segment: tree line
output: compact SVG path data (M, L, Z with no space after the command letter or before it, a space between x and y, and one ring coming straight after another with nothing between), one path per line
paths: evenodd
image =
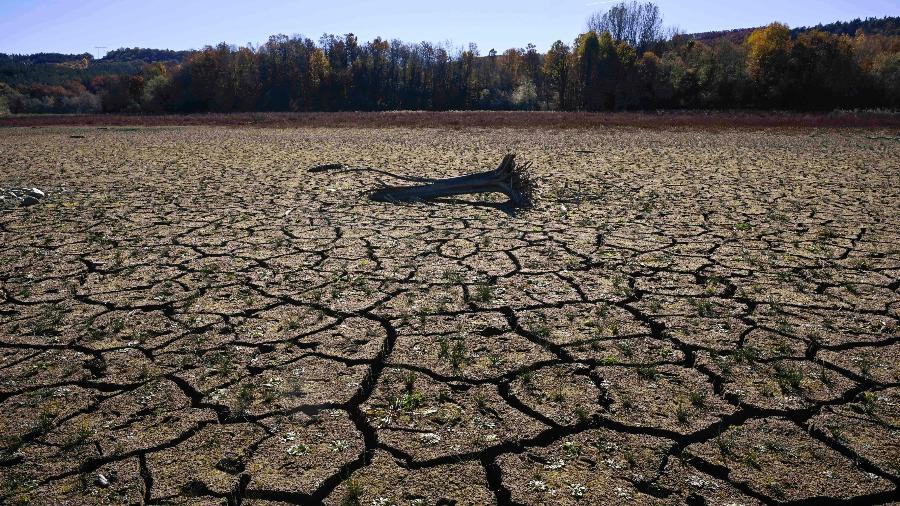
M0 57L0 79L12 84L0 84L0 108L15 112L123 112L127 113L277 111L522 109L526 110L576 110L737 109L742 108L808 110L900 107L900 36L896 34L897 18L879 19L877 33L870 34L859 28L852 36L816 29L794 33L780 22L754 30L737 43L728 37L699 40L665 29L658 7L651 3L624 2L589 18L586 31L569 44L559 40L544 54L533 45L482 54L476 45L461 48L425 42L414 44L378 38L362 43L353 34L322 36L317 42L303 36L276 35L260 46L232 46L224 43L187 53L130 49L116 50L114 61L102 63L123 72L95 72L99 63L85 56L81 62L59 62L58 56L46 57L61 76L82 72L81 79L30 81L21 77L29 70L20 62L19 74L7 73ZM121 61L129 57L148 59L163 57L167 62ZM832 31L844 30L843 25L833 25Z

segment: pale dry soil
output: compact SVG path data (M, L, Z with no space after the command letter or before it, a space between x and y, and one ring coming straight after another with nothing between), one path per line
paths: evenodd
M49 194L39 205L0 212L0 504L548 504L638 504L881 503L899 500L900 470L900 148L895 133L840 130L598 130L106 128L79 127L0 130L0 188L37 186ZM372 171L307 173L313 164L337 162L415 176L444 177L494 167L508 150L531 162L541 190L537 209L510 216L490 196L403 206L369 202L363 192L397 180Z

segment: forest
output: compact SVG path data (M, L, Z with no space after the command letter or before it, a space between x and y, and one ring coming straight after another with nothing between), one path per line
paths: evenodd
M760 28L687 35L665 27L659 8L653 3L623 2L588 18L586 31L569 43L559 39L543 54L533 45L483 53L477 46L455 47L449 44L414 43L378 38L364 43L353 34L321 36L317 41L301 36L275 35L259 46L235 46L224 43L194 51L121 48L95 60L90 54L0 55L0 113L172 113L275 111L484 110L559 110L604 111L678 109L754 109L820 111L839 109L894 109L900 107L900 18L875 18L796 29L777 22Z

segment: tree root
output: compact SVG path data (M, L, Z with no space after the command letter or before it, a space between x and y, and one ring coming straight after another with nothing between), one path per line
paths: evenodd
M496 169L485 172L451 178L431 180L429 184L413 186L396 186L381 188L371 192L368 197L374 201L391 203L418 202L440 198L469 194L499 192L508 196L511 207L522 208L529 208L534 206L536 186L528 173L530 162L517 166L515 162L515 154L507 154Z

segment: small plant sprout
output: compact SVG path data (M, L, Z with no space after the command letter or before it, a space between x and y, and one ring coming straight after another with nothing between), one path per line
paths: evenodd
M415 384L417 377L416 373L413 371L405 371L401 373L401 378L403 382L404 386L406 392L411 394L414 390Z
M697 409L703 409L706 404L707 395L705 391L699 390L693 390L689 396L690 402L693 407Z
M484 303L488 303L491 301L493 294L493 290L490 284L480 284L476 285L472 297L474 301Z
M734 456L734 448L736 444L737 430L730 427L720 434L715 439L716 445L722 457L729 458Z
M468 356L466 346L464 339L460 338L455 340L454 344L450 351L449 359L453 369L458 369L468 360Z
M803 370L800 366L778 361L774 366L775 379L783 392L800 390L804 376Z
M236 401L235 408L238 413L245 413L252 404L255 398L254 388L252 384L246 383L241 385L238 391Z
M637 369L637 373L639 377L645 380L651 381L655 380L659 373L653 366L642 364Z
M866 414L871 415L875 412L876 408L877 397L875 393L870 391L866 391L861 394L861 399L863 410Z
M301 444L296 444L289 447L286 451L286 453L292 456L297 456L304 455L309 453L309 448L305 444L299 443Z
M361 502L360 501L364 492L363 486L355 479L350 479L345 482L345 492L341 502L341 506L360 506Z
M395 403L395 407L407 411L412 411L421 406L424 402L424 395L419 392L413 392L411 393L406 393L399 397Z
M676 406L675 414L677 419L679 423L683 424L687 424L689 420L690 416L690 411L687 405L682 402L678 402Z
M563 448L566 453L571 457L576 457L581 454L581 448L582 450L581 444L575 441L567 441L563 443Z
M574 408L574 413L576 418L579 423L583 423L588 421L590 417L588 410L582 405L579 405Z
M444 278L447 282L458 285L463 283L464 279L463 275L461 273L452 271L446 271L444 274Z
M475 401L479 411L484 412L488 406L487 399L484 393L479 391L475 396Z

